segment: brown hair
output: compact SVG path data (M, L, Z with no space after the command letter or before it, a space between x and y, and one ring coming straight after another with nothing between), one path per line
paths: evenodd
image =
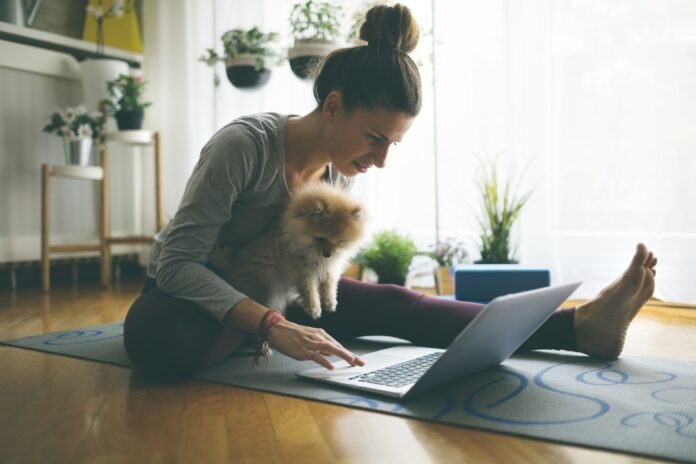
M419 72L415 63L408 55L417 45L419 38L419 28L409 9L405 6L398 4L392 6L381 5L372 7L367 13L365 20L360 29L359 37L368 44L336 50L324 58L319 64L315 74L314 97L321 108L326 97L331 91L340 91L342 95L342 106L349 112L357 108L370 109L384 109L416 116L421 109L421 82Z

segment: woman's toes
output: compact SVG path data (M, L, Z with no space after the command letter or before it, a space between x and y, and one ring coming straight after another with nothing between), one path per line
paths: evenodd
M637 246L636 252L633 258L631 263L631 267L638 266L643 266L646 262L648 258L649 254L647 248L643 243L639 243Z

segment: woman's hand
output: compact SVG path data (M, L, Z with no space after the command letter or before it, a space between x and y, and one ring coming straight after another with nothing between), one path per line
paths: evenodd
M268 337L268 341L271 347L286 355L298 360L311 360L332 371L334 367L324 356L335 355L354 366L363 366L364 362L354 354L345 349L342 345L322 329L299 325L283 319L277 324L273 326Z

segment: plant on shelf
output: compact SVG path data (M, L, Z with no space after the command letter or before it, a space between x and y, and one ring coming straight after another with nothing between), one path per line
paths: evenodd
M254 27L248 30L238 29L227 30L221 37L224 53L220 56L213 48L206 49L206 54L198 59L214 67L219 61L225 64L228 80L235 86L241 88L253 88L262 86L269 80L271 71L267 65L267 59L278 60L279 54L274 47L280 35L276 32L265 33ZM216 87L220 80L216 72L214 79Z
M146 81L139 75L133 76L122 74L115 79L107 82L108 98L104 101L107 111L115 116L119 130L141 129L144 113L144 109L151 105L151 103L142 101L142 94L146 85Z
M453 237L448 237L435 243L428 255L435 260L438 265L434 272L437 294L450 294L454 293L454 267L465 262L468 258L468 253L463 242Z
M69 107L63 110L57 108L49 117L49 123L43 128L44 132L58 134L63 140L66 163L70 164L87 165L89 161L93 140L98 140L102 132L104 121L104 115L99 112L88 113L83 106Z
M416 247L414 243L408 236L402 235L392 230L384 230L373 235L373 244L362 250L357 256L355 261L362 267L371 269L377 273L379 283L390 283L400 285L404 285L411 262L416 253Z
M103 4L103 0L98 0L98 5L88 5L86 8L87 13L94 17L96 24L96 33L97 55L104 55L104 21L109 18L114 17L122 17L134 7L134 0L113 0L108 8L104 8Z
M476 218L481 228L481 259L475 262L479 264L504 263L517 263L510 248L510 236L513 225L518 218L522 209L529 199L534 190L517 195L519 185L513 186L514 173L506 181L502 182L499 175L497 160L484 162L480 168L482 173L477 183L481 198L482 215Z
M294 43L288 52L288 57L292 71L296 76L304 79L309 77L315 65L323 56L340 47L339 38L341 34L341 20L343 13L341 6L325 1L307 0L307 1L293 5L289 19Z

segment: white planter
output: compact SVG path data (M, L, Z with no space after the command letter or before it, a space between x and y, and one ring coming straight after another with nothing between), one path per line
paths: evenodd
M249 66L256 67L256 55L251 54L247 53L237 55L233 58L226 58L225 63L226 67L235 66Z
M333 51L342 47L341 43L316 40L296 40L294 46L288 50L288 58L292 71L296 76L304 79L308 78L311 71L319 60Z
M112 59L86 59L80 63L80 67L82 76L84 104L88 111L95 111L99 110L99 102L108 97L107 82L116 78L121 74L129 74L129 69L128 64L123 61Z
M75 140L71 140L65 136L63 139L64 147L64 151L66 164L71 165L87 166L89 163L93 141L91 137L85 137Z

